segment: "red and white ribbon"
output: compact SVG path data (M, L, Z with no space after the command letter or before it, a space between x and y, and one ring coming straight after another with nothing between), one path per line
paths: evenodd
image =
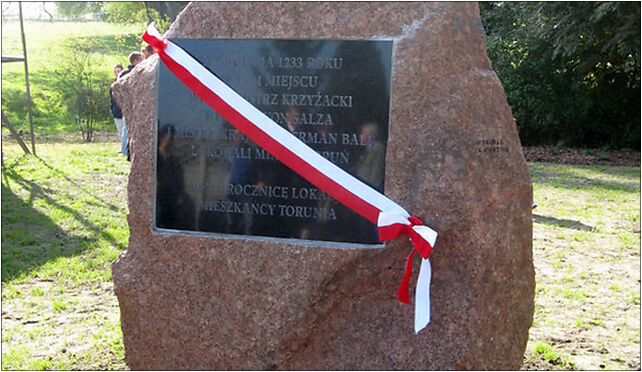
M412 269L412 256L417 251L422 257L415 298L415 329L417 333L430 322L430 285L431 269L428 259L438 233L423 224L419 218L413 217L403 208L374 189L354 177L322 156L264 114L237 93L190 55L175 44L161 36L152 23L141 37L153 47L169 70L193 92L225 119L258 145L313 184L341 203L378 225L379 235L381 241L394 239L401 235L409 235L414 248L408 258L405 274L397 295L398 300L409 305L408 287Z

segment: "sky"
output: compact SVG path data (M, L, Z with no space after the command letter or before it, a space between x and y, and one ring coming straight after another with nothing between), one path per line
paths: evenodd
M39 1L37 2L22 2L23 13L24 19L39 19L48 20L49 17L43 9L43 6L50 14L55 15L55 11L56 7L54 2L45 2ZM17 19L19 14L18 6L18 2L12 2L2 1L2 19Z

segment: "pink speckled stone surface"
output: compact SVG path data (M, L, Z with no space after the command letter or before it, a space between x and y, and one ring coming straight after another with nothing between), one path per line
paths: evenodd
M386 163L386 194L440 233L433 255L432 323L417 336L413 330L413 307L399 303L395 297L411 244L402 237L380 249L335 249L292 241L263 241L153 232L154 180L154 134L158 57L147 59L113 88L122 105L132 140L133 161L128 185L130 240L128 249L113 263L113 280L120 305L127 364L136 369L519 369L533 316L534 274L532 259L531 182L504 92L486 54L485 39L476 3L191 3L165 35L169 37L253 39L394 39L390 126ZM419 264L417 257L411 287L413 291Z

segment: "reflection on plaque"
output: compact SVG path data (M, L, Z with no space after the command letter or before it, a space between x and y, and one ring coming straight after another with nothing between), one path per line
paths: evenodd
M371 244L379 243L376 226L330 197L281 163L238 131L190 91L161 63L159 81L157 144L156 228L166 229ZM385 156L389 114L392 41L215 40L176 39L175 43L185 49L266 115L335 164L383 193Z

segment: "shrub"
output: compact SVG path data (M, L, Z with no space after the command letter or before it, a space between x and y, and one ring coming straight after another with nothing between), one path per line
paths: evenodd
M522 143L526 145L558 145L582 147L640 148L640 3L612 2L493 2L480 4L483 23L488 35L487 44L488 52L494 68L503 83L508 101L519 124Z
M61 95L63 105L68 113L74 118L77 126L81 132L84 140L88 142L92 141L95 127L98 122L109 120L110 115L108 106L109 98L108 90L111 83L110 75L98 70L98 63L95 54L99 47L96 42L91 39L78 38L65 41L62 49L64 54L60 56L60 67L56 70L57 78L56 85Z

